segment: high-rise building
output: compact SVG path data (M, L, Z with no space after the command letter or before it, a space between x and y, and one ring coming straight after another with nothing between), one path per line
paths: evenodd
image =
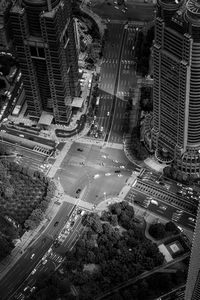
M193 240L191 252L189 267L185 293L185 300L199 300L200 298L200 206L199 206L197 214L196 224L193 237Z
M156 156L162 161L173 161L177 165L178 169L189 174L200 174L200 0L188 0L187 2L183 0L158 0L155 21L155 38L153 47L154 81L153 97L154 101L153 124L152 134L154 147L156 148Z
M11 39L9 35L9 29L8 31L9 25L9 14L10 8L12 4L11 0L0 0L0 51L9 51L11 48L12 42L11 44Z
M10 24L12 32L16 56L19 62L25 91L27 107L27 114L34 119L39 119L43 111L47 112L53 116L56 123L65 124L69 122L71 114L71 105L73 98L79 96L80 90L78 80L78 61L73 20L70 0L18 0L12 7L10 14Z

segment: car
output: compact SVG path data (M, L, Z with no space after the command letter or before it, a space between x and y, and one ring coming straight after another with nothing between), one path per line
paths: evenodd
M80 193L81 191L80 187L79 189L76 190L76 194Z
M121 10L123 11L121 12L126 13L126 10L124 9Z
M28 290L29 288L29 286L27 286L24 288L24 292Z
M35 274L37 270L36 271L35 267L31 273L31 275L34 275Z
M100 130L102 133L103 129L103 126L101 126Z
M83 149L79 148L78 147L77 151L82 152L83 152Z
M165 211L167 208L167 206L161 205L159 207L160 209Z
M21 292L19 295L17 295L16 299L23 300L25 299L25 294L24 296Z
M118 6L114 6L115 9L119 10L119 7Z
M110 114L109 110L107 113L107 116L111 115Z
M35 253L33 253L30 258L33 259L35 257Z
M102 155L102 158L106 159L108 157L106 155Z
M24 137L24 135L23 134L19 134L19 137Z
M195 218L189 217L188 220L192 222L195 222Z
M183 210L176 210L176 214L179 215L181 215L183 212Z
M110 176L112 174L110 173L105 173L105 176Z
M95 138L98 138L98 133L96 133L95 136Z
M31 294L36 288L34 285L30 290Z
M117 5L119 3L116 1L114 1L114 4Z
M73 220L70 224L71 228L75 223Z
M183 232L183 228L181 226L177 226L177 228L181 231L179 232Z
M151 201L152 205L153 204L157 206L158 206L158 201L157 201L153 199Z
M99 178L100 175L99 174L95 174L93 177L94 179Z
M125 169L125 166L121 165L120 167L121 169Z
M118 174L118 177L122 177L123 175L122 174Z
M181 183L177 183L177 186L182 187L182 184Z
M42 264L45 265L47 263L47 259L43 261Z
M54 224L54 227L56 227L59 223L57 220Z
M82 216L87 212L83 210L81 213L81 217Z
M118 170L113 171L116 173L120 173L122 171Z

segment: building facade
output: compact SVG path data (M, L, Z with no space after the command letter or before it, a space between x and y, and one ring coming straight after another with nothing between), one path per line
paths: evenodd
M200 174L200 2L196 0L190 0L186 2L185 0L158 0L155 22L155 38L153 48L154 78L153 100L154 102L152 138L157 157L162 161L173 161L181 171L190 174Z
M12 32L16 55L21 69L27 104L27 112L30 117L35 119L39 119L43 111L53 115L56 123L65 124L69 122L71 115L71 105L73 98L78 96L80 92L78 80L78 59L77 54L73 19L71 9L71 2L62 0L22 0L16 2L13 6L10 12L10 24Z
M12 3L11 0L0 0L0 51L7 51L11 50L12 42L11 38L10 37L8 27L9 29L9 14Z
M200 229L200 204L198 210L197 215L196 224L194 232L192 246L190 260L186 285L185 296L185 300L199 300L200 298L200 235L199 237Z

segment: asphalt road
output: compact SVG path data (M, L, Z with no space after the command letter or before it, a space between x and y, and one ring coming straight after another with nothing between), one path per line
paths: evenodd
M30 245L25 253L21 257L14 266L3 278L0 282L0 290L1 300L7 299L11 296L13 292L23 281L29 275L40 260L52 245L53 241L59 233L66 222L71 212L74 205L67 203L63 203L60 208L60 209L56 215L46 229L38 239ZM57 226L54 226L55 222L59 222ZM33 253L35 254L32 260L31 257Z
M14 158L14 161L23 166L31 169L37 171L42 171L46 172L50 166L50 161L53 163L52 159L50 160L46 163L45 160L48 156L46 155L44 155L39 152L33 151L23 147L21 147L17 144L5 143L4 141L0 141L0 146L1 144L8 149L9 153L17 153L21 156ZM46 165L46 167L42 167L45 163Z
M23 140L26 139L33 141L37 143L42 144L43 144L45 148L45 146L48 146L50 149L55 147L56 146L55 141L49 140L50 139L45 139L36 135L28 133L23 130L19 130L18 128L11 127L15 125L10 126L3 124L0 125L0 130L2 131L3 129L3 132L1 132L1 136L3 136L3 139L7 140L6 139L6 133L10 135L14 136L15 140L17 138L23 145ZM20 135L22 135L25 137L20 137Z
M82 200L85 200L96 204L101 201L106 197L113 197L118 194L131 174L137 167L130 163L125 156L122 150L107 148L102 148L98 146L80 143L73 143L56 174L55 178L59 179L66 193L74 197L78 197L80 195L75 192L79 189L83 190L85 188ZM118 177L118 173L115 173L117 170L121 172L122 177ZM77 149L84 150L81 152L77 150ZM124 169L119 167L124 165ZM95 178L93 177L98 174Z
M34 287L36 282L44 273L46 274L50 273L60 266L60 265L64 259L64 256L67 250L71 250L74 246L82 232L84 228L81 223L82 219L82 216L77 214L77 212L72 208L68 221L63 224L61 232L59 233L60 239L62 236L62 243L58 248L53 245L49 249L43 256L40 260L35 267L33 272L27 277L23 283L17 290L14 295L18 299L17 297L21 294L25 295L27 298L30 293L30 289ZM65 227L70 228L70 232L63 233ZM70 223L74 220L74 225L70 227ZM76 215L76 220L75 218Z
M123 6L117 6L120 8L118 9L115 8L116 5L113 2L115 1L110 1L111 5L106 4L105 2L100 4L91 5L90 9L97 14L103 18L108 18L116 20L124 20L145 21L152 21L153 19L155 6L144 3L134 3L134 1L131 3L127 3L127 11L124 13L122 12Z
M134 59L134 46L137 40L138 27L132 25L128 25L108 23L108 31L103 56L104 56L101 67L100 82L99 84L100 100L95 122L100 130L102 131L102 138L103 138L110 143L116 143L123 144L123 129L126 116L126 107L128 98L133 96L137 83L136 70L135 72L136 67ZM137 115L137 110L135 114Z

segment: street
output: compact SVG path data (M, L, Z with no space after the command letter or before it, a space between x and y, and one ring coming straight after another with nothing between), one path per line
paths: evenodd
M120 192L126 181L131 175L133 169L138 167L130 163L127 159L122 150L105 148L105 149L98 146L79 143L73 143L56 174L55 178L59 180L66 194L78 198L79 196L78 189L83 190L85 189L82 199L89 202L96 204L103 200L102 199L116 196ZM80 148L82 152L76 150ZM114 171L120 172L118 174Z
M62 205L62 206L56 215L47 227L46 229L35 242L33 241L26 251L17 262L14 266L3 278L0 282L0 290L1 300L8 299L13 292L29 275L43 256L48 250L51 246L55 238L61 230L66 222L74 206L75 205L65 202ZM55 224L57 221L59 225L55 226ZM31 257L34 253L34 256L31 260Z

